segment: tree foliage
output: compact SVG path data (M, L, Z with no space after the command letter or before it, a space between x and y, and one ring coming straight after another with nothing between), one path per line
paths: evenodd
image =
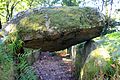
M49 1L51 0L0 0L0 17L2 20L2 22L8 22L8 21L12 19L10 18L12 18L15 13L16 15L16 13L21 11L24 10L31 8L33 8L39 6L45 6L49 5L49 6L53 3Z
M62 0L62 5L71 6L78 6L78 4L77 0Z

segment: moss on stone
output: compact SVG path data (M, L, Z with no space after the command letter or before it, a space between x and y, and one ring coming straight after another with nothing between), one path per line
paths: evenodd
M34 31L39 30L46 31L46 25L45 25L47 20L46 20L45 16L48 15L48 17L50 20L50 28L60 30L68 29L73 28L87 28L99 26L103 26L101 25L99 25L99 19L101 18L96 9L85 7L87 8L71 7L65 7L61 8L49 8L41 9L41 11L35 12L33 12L29 15L21 19L18 25L16 26L23 31L25 30L25 32L31 30L29 31L34 30L36 30Z
M31 37L35 36L38 32L44 32L49 31L49 29L53 30L54 31L72 31L74 29L83 29L95 27L101 27L99 26L103 27L104 20L103 16L99 16L102 14L100 13L95 9L87 7L83 8L75 7L62 7L60 8L42 8L34 10L35 9L31 10L27 10L26 12L21 12L21 15L17 15L19 16L15 18L7 25L8 27L12 25L13 27L13 24L15 28L18 32L18 34L20 33L21 35L20 36L26 35L27 34L31 34ZM13 28L12 30L14 31ZM10 29L9 32L11 31Z
M97 11L98 10L94 10L96 9L85 7L87 8L72 7L64 7L66 8L54 9L49 9L47 12L51 20L51 26L54 27L58 27L56 28L61 29L76 28L86 28L100 26L102 25L98 25L100 16Z
M105 79L104 76L104 74L107 74L108 69L109 71L110 63L109 65L110 60L110 56L107 50L103 48L98 48L94 50L90 53L90 54L86 61L86 62L81 70L81 74L79 80L93 80L97 79L98 80L98 78L101 80Z

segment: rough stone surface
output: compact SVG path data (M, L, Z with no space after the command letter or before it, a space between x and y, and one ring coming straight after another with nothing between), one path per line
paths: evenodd
M85 64L85 63L91 52L95 50L98 46L98 43L94 42L96 41L91 40L89 41L88 41L80 45L82 47L79 47L76 55L75 66L75 70L76 80L79 80L77 79L82 76L79 76L82 74L80 73L82 69ZM85 80L87 80L86 78Z
M105 20L103 14L102 14L96 9L87 7L83 8L75 7L59 7L55 8L38 8L26 10L19 13L6 25L5 26L4 30L6 35L13 33L17 31L20 37L24 42L24 47L36 49L41 48L42 51L56 51L64 49L84 41L89 40L95 37L100 36L100 34L102 31L105 24Z
M85 63L81 71L81 75L79 79L80 80L98 80L99 79L104 80L108 79L108 76L105 77L105 76L107 73L108 69L111 69L107 67L112 67L108 64L110 64L110 57L109 53L106 49L102 48L98 48L94 50L90 53L90 54Z

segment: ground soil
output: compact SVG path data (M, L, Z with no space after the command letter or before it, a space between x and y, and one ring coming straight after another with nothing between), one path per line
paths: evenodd
M74 77L74 66L71 60L69 59L63 58L57 55L50 54L49 52L42 52L41 54L41 58L33 64L33 67L36 73L39 78L39 80L75 80Z

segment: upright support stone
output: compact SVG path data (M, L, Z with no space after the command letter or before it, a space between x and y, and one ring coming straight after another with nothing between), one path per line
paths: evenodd
M71 48L71 52L72 56L71 54L71 58L73 62L74 63L75 63L76 53L76 47L78 46L74 45L76 46L72 46Z
M81 47L80 53L77 53L76 60L75 65L76 63L75 67L76 65L76 73L75 74L77 79L81 76L78 76L82 74L80 74L82 67L83 69L83 67L88 56L91 52L97 48L97 43L92 40L86 42L82 45L84 45L82 49Z

